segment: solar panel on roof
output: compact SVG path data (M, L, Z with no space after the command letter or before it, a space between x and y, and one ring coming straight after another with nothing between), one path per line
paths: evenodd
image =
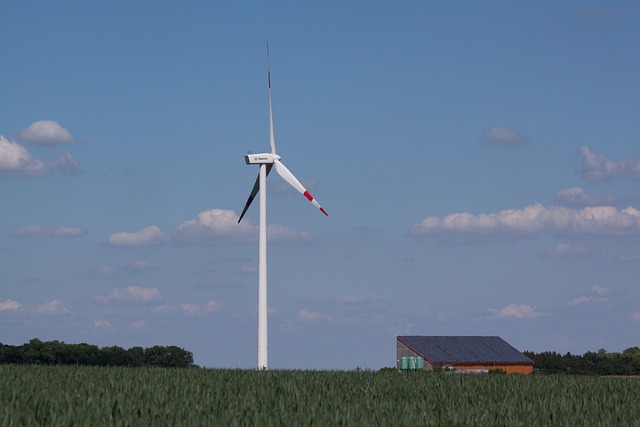
M420 354L427 359L435 363L439 363L439 361L444 360L450 359L451 355L446 352L432 342L427 339L429 337L415 336L407 336L403 337L399 337L404 339L404 341L416 350Z
M440 364L447 363L533 363L531 360L498 336L399 336L398 338L407 344L424 357L434 363Z

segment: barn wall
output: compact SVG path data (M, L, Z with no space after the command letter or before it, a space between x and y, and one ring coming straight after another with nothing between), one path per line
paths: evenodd
M433 370L434 366L431 365L428 360L401 342L401 341L397 340L396 357L396 368L401 370L401 357L422 357L424 363L423 370Z
M472 365L459 365L455 364L453 367L459 370L469 370L486 369L491 370L500 369L504 370L507 374L531 374L533 371L533 365L502 365L498 364L484 365L480 364Z
M404 357L412 357L420 356L404 344L398 340L396 340L397 344L396 353L396 365L397 369L401 369L401 358Z

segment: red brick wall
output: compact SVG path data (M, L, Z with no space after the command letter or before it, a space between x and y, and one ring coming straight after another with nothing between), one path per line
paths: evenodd
M533 371L533 365L454 365L452 366L458 370L467 370L486 369L491 370L500 369L504 370L507 374L531 374Z

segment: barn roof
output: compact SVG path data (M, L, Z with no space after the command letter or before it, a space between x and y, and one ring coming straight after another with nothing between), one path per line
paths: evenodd
M498 336L398 336L397 339L409 347L432 364L453 363L498 363L521 364L533 364L532 360L520 352Z

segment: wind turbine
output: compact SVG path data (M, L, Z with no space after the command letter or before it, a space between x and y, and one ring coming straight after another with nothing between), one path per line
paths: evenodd
M259 248L258 287L258 370L266 370L268 366L267 292L267 240L266 217L266 178L274 165L279 175L305 197L325 215L329 216L326 212L294 175L289 171L281 161L281 157L276 153L273 120L270 75L269 48L267 42L268 76L269 110L270 120L270 153L249 154L245 155L245 161L247 165L260 165L258 176L238 221L241 221L256 195L260 191Z

